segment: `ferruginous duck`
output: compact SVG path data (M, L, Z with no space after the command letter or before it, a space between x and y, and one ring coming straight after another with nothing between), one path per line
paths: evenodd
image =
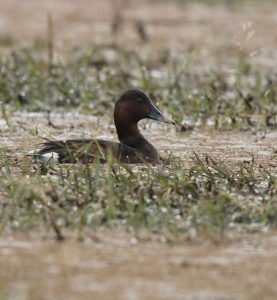
M94 139L82 139L59 141L46 140L39 149L28 153L28 155L45 162L52 160L56 162L64 163L85 162L90 162L96 159L104 163L110 155L115 159L123 163L142 163L147 162L160 163L159 153L156 149L140 132L138 128L138 122L143 119L147 118L166 123L175 124L173 120L167 118L155 107L147 94L140 90L135 89L126 91L120 96L116 102L114 112L114 121L119 141L119 143L104 140Z

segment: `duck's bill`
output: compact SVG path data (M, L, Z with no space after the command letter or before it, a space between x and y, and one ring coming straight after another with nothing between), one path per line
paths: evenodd
M164 116L156 107L152 106L152 108L147 117L148 118L165 123L171 124L175 125L176 124L175 121L172 120Z

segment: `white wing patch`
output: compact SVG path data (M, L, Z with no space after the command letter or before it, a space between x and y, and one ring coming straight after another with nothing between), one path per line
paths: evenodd
M39 154L39 150L32 150L27 153L27 156L31 156L34 160L38 160L44 163L58 163L59 161L59 154L55 152L50 152L43 154Z

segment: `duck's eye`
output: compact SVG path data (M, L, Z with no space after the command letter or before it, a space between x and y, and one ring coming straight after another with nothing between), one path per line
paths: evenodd
M143 99L139 97L138 99L137 97L137 102L140 103L144 102L143 101Z

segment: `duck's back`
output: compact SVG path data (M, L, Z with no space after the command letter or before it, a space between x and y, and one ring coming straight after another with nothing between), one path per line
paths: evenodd
M93 139L75 139L77 140L56 141L48 140L42 144L40 148L31 155L35 157L42 161L49 161L52 159L61 163L87 162L91 162L97 160L103 163L107 161L109 157L124 163L136 163L153 162L153 160L146 157L135 149L126 145L120 143L103 140Z

